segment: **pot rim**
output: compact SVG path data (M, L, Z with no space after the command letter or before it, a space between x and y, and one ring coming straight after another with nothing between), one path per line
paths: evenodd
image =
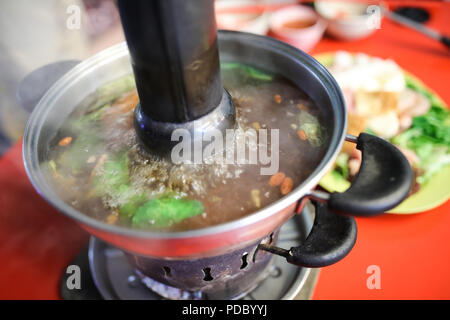
M276 39L242 32L230 31L218 31L219 45L221 39L225 40L238 37L247 38L265 46L275 49L285 55L301 57L301 61L306 61L319 72L322 79L329 82L328 90L332 90L335 97L338 101L334 101L331 107L340 107L341 119L335 118L328 149L310 176L287 195L265 207L239 219L200 229L175 232L158 232L134 229L115 225L111 225L91 217L77 210L59 198L49 185L41 170L38 155L38 145L40 132L47 115L51 110L50 106L54 106L52 102L63 94L66 86L70 86L72 81L83 76L83 73L100 64L104 64L128 55L128 49L125 42L120 43L98 53L77 65L55 83L46 93L39 102L28 120L23 140L23 155L26 172L33 186L44 199L61 212L83 225L108 233L134 238L157 239L173 239L201 237L209 235L218 234L245 227L250 227L254 224L270 217L308 195L309 191L316 186L321 178L328 172L341 149L344 141L347 124L346 108L342 93L338 85L326 68L313 58L300 50Z

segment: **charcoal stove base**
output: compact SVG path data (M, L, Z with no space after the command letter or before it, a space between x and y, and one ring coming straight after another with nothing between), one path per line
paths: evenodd
M82 279L82 290L68 290L66 284L67 274L61 284L61 292L63 299L72 299L143 300L157 300L165 298L157 293L162 286L164 294L172 289L160 283L141 274L132 267L123 251L92 237L87 252L81 253L74 262L82 268L82 274L90 273ZM239 299L250 300L307 299L311 297L318 275L319 269L302 268L287 263L285 259L275 255L263 274L263 279L250 289L234 298ZM313 213L310 207L305 207L302 213L289 220L280 230L277 245L287 248L298 245L309 232L313 222ZM171 296L187 299L202 299L201 294L194 292L185 292L172 288L176 292Z

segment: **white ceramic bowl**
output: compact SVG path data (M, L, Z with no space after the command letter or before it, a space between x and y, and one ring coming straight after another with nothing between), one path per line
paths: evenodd
M316 1L314 5L317 12L322 18L326 19L328 23L327 34L342 40L354 40L367 37L380 27L381 19L381 10L375 6L370 6L370 4L364 3L336 1L323 0L321 1Z
M251 0L216 0L215 4L216 16L216 22L219 29L223 29L246 32L263 35L267 34L269 27L268 21L270 16L267 12L257 13L227 13L225 9L231 9L250 6L259 4L258 2Z
M292 5L278 10L273 13L270 19L269 26L271 35L300 49L307 52L313 48L314 46L322 37L327 25L324 19L321 19L319 15L312 9L308 7L296 5ZM290 27L289 24L302 22L308 25L304 27Z

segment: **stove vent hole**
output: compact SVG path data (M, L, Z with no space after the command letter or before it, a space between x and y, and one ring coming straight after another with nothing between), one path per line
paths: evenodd
M213 280L213 276L212 278L210 271L211 273L211 268L204 268L203 270L204 276L203 280L205 281L209 281Z
M242 263L240 269L243 269L247 267L248 263L247 261L248 253L245 253L242 257Z
M163 267L165 274L166 277L170 277L172 276L171 271L171 269L169 267L165 266Z

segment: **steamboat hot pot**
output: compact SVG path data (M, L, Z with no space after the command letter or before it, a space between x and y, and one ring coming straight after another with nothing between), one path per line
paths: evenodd
M92 235L126 252L130 256L130 261L142 274L174 287L184 290L215 291L226 288L227 293L215 297L230 298L239 293L232 285L239 282L239 291L251 286L268 264L272 254L281 255L290 263L307 267L323 267L339 261L350 251L356 240L356 225L353 216L369 216L389 210L401 202L408 194L412 181L412 171L407 161L398 149L384 140L364 133L357 137L346 134L346 109L342 94L337 84L328 71L309 55L274 39L245 33L222 31L217 34L221 60L246 63L283 75L308 93L318 107L326 110L328 117L327 126L331 136L326 154L318 163L313 173L290 193L274 203L238 220L198 230L166 233L135 230L107 224L92 218L78 211L60 199L52 189L40 168L40 164L46 159L50 142L63 122L87 95L102 85L132 72L129 53L125 43L114 46L80 63L55 83L40 101L30 117L24 137L23 154L27 173L37 191L50 203L60 211L76 221ZM362 152L362 164L359 174L345 193L329 193L313 190L320 180L331 168L345 140L355 143ZM304 242L293 248L280 248L276 246L277 230L289 219L301 210L309 200L315 207L315 220L312 229ZM235 272L242 267L242 258L245 254L246 272ZM239 261L234 267L233 260Z

